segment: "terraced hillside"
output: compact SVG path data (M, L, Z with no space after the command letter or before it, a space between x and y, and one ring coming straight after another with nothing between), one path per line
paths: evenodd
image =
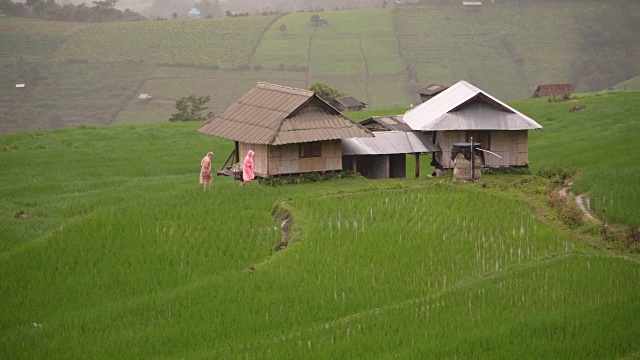
M529 97L538 83L571 82L579 89L590 88L609 79L622 81L637 75L640 69L632 60L640 55L640 47L628 33L634 26L632 14L640 10L640 3L602 4L598 2L545 2L533 4L488 4L480 12L467 12L458 5L405 5L394 8L287 14L283 16L96 24L81 24L0 17L0 65L7 70L0 73L0 103L12 105L0 119L0 132L91 124L163 122L174 112L173 103L179 98L190 94L211 96L210 109L216 114L259 81L305 88L314 81L322 81L369 104L372 109L405 108L419 101L414 89L429 82L452 84L463 78L506 101ZM312 26L310 18L314 14L328 21L326 25ZM140 102L137 97L141 92L155 96L150 101ZM602 53L587 51L592 44L602 44ZM15 90L16 83L27 83L27 89Z
M583 51L587 26L602 9L602 4L594 2L545 2L510 5L497 5L485 6L479 12L468 12L458 6L444 6L428 5L399 7L395 13L395 23L397 27L401 53L406 63L415 65L410 75L415 84L430 82L451 84L460 79L465 79L502 99L510 101L531 97L537 84L552 83L574 83L579 91L585 91L583 79L573 72L573 68L588 56ZM624 10L612 4L608 12L610 18L624 18ZM640 12L637 2L632 8Z

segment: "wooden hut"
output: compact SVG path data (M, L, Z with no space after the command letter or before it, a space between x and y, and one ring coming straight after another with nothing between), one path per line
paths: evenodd
M360 101L355 98L350 96L340 97L334 99L331 103L331 105L340 111L361 111L368 105Z
M565 84L539 84L534 92L533 97L546 97L570 95L574 92L573 84L569 84L565 83Z
M442 151L435 154L434 160L443 168L453 168L453 162L450 158L452 148L455 143L468 142L473 138L473 143L481 143L482 149L490 151L496 155L490 154L486 156L486 165L490 167L523 166L528 166L528 131L541 128L537 122L507 105L496 98L465 81L461 81L442 92L429 101L409 110L404 114L403 119L413 130L426 132L431 135L432 140Z
M232 159L234 164L240 161L249 149L254 150L254 173L258 178L293 175L308 172L336 172L342 170L341 138L374 137L368 129L344 116L311 91L264 83L259 83L223 112L208 121L196 130L202 133L235 141L235 148L227 161ZM224 166L216 172L220 175L234 174Z
M447 86L431 83L427 85L418 89L417 92L419 94L420 98L423 103L429 100L435 96L448 88Z
M386 116L373 116L366 119L360 122L361 126L362 125L371 131L413 131L402 119L402 115L388 115Z

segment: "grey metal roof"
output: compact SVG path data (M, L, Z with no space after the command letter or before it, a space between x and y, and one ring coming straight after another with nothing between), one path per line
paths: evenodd
M347 108L361 106L366 104L360 101L353 97L349 96L345 97L341 97L335 98L335 101Z
M366 119L360 122L360 124L366 126L369 124L376 123L381 125L385 127L390 130L405 131L413 131L403 120L403 115L389 115L387 116L373 116Z
M442 151L439 147L435 145L428 139L427 135L421 132L387 131L382 132L374 132L375 137L371 138L354 138L342 139L342 151L343 155L371 155L394 154L425 153L436 152Z
M322 100L311 91L264 83L259 83L226 109L223 113L211 119L196 130L202 133L247 143L276 145L357 137L372 137L371 132L361 125L346 117Z
M460 81L432 98L431 100L415 107L404 114L403 119L413 130L427 131L446 130L526 130L542 128L537 122L507 105L496 98L465 81Z

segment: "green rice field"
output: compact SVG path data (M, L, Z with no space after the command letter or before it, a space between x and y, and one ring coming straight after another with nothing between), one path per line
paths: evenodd
M214 166L220 166L234 145L230 142L194 132L199 123L97 127L84 126L68 129L0 135L0 240L0 300L0 352L9 358L509 358L631 358L639 356L640 264L636 255L591 248L584 234L571 232L540 214L547 180L533 176L485 175L481 186L433 178L370 181L357 177L271 187L254 183L242 185L226 177L215 177L212 190L204 192L198 182L199 160L208 151L215 151ZM290 244L281 251L273 249L283 238ZM512 184L531 184L524 188Z

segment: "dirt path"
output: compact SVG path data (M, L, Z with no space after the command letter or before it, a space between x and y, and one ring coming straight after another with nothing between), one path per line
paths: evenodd
M309 39L308 47L307 52L307 65L305 81L305 88L309 88L310 84L310 74L311 68L310 70L311 56L311 52L312 42L318 28L319 27L315 26L314 30Z
M595 215L591 212L590 207L590 200L588 196L588 192L580 195L575 196L575 200L576 204L581 210L585 216L591 220L595 220L596 219ZM567 196L571 194L571 190L572 188L573 182L569 182L561 187L561 189L557 192L562 196Z
M361 38L358 38L360 52L364 63L365 69L365 84L364 88L367 101L367 104L371 105L371 100L369 92L370 72L368 64L362 45Z

